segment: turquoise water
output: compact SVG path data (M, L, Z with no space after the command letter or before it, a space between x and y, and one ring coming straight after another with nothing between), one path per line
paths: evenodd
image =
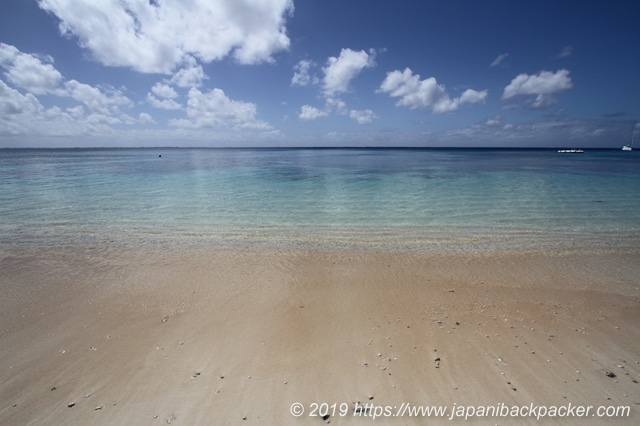
M0 150L0 239L9 244L71 244L90 241L139 242L154 240L230 241L365 242L432 246L478 244L483 241L500 241L505 244L575 240L588 244L634 244L640 237L640 156L635 152L593 151L582 154L561 154L550 150L305 149L68 149L60 150Z

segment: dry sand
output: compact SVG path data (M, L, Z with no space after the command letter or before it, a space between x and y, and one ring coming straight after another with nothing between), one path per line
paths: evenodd
M610 424L640 425L640 252L496 252L460 254L328 249L286 250L258 248L242 249L33 249L0 251L0 425L93 425L324 424L321 418L308 416L315 404L337 404L330 424ZM630 417L517 418L503 417L461 419L400 417L371 419L372 409L354 417L352 407L356 403L396 407L403 405L482 406L501 404L509 406L629 406ZM296 419L289 411L293 402L302 403L306 414ZM340 416L341 403L351 406L348 416Z

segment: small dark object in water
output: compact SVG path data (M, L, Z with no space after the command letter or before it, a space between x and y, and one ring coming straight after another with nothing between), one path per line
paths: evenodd
M161 155L157 156L160 158L163 156Z

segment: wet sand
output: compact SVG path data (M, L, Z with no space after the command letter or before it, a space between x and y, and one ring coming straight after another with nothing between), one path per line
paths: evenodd
M640 412L640 251L494 251L462 254L375 250L234 248L199 248L180 249L80 248L0 250L0 424L130 425L267 424L371 424L374 406L428 405L455 406L524 405L629 406L630 417L516 418L428 418L429 424L639 424ZM378 424L425 424L426 419L406 416L377 419ZM328 420L309 415L315 404L337 404ZM306 412L295 418L289 410L298 401ZM370 406L353 415L357 403ZM346 404L350 407L347 416L339 415Z

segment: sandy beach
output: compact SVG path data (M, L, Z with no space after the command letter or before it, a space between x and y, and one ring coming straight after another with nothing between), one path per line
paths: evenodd
M640 411L640 251L496 251L460 254L401 251L329 249L209 248L196 247L179 249L83 248L21 248L0 252L0 425L325 424L539 424L638 424ZM480 406L529 407L591 407L585 416L569 416L481 417L477 411ZM403 407L444 406L447 416L384 416ZM597 407L628 407L626 414L598 418ZM467 419L451 414L467 407L477 407ZM297 418L291 412L302 408L304 412Z

